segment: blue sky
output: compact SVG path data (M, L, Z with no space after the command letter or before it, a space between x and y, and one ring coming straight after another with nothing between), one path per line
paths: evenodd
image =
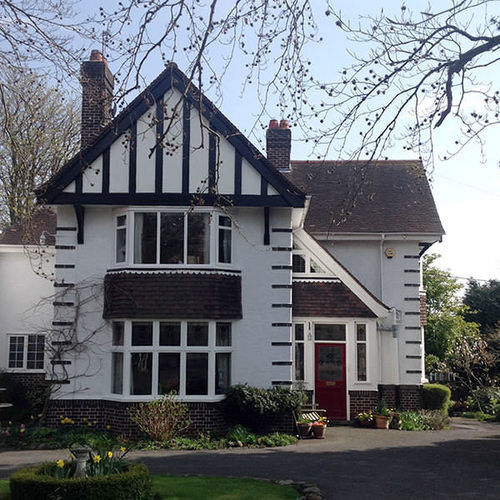
M500 214L500 173L495 140L499 132L491 129L485 136L485 161L481 162L481 152L478 146L471 146L458 156L446 161L436 158L436 166L431 179L434 196L446 233L443 243L434 245L432 251L443 254L440 265L451 270L453 275L466 278L471 276L480 279L500 279L500 235L498 218ZM258 145L263 144L266 132L259 127L252 129L259 106L255 85L250 85L242 94L242 75L245 68L237 57L222 83L222 98L208 92L209 96L234 123ZM313 4L316 9L316 19L323 42L309 46L307 50L312 62L312 74L331 81L351 60L348 51L356 48L346 37L344 33L333 25L332 16L325 16L324 1L314 0ZM389 15L400 11L401 2L393 0L373 0L369 2L356 2L345 0L332 1L334 9L342 11L343 18L355 23L361 15L377 14L382 8ZM436 136L435 145L441 153L454 141L456 132L452 125L441 128ZM305 160L311 153L311 146L299 140L296 132L292 148L292 158ZM142 75L146 82L151 82L163 68L159 57L146 66ZM400 144L396 144L386 155L393 159L416 158L411 152L403 151ZM264 124L270 117L281 118L276 110L276 98L272 95L267 104ZM210 55L215 66L226 56L227 47L219 47ZM417 10L425 6L427 2L411 0L406 3L409 8ZM84 3L86 14L100 4L92 0ZM432 2L433 8L449 6L450 2L441 0ZM185 69L186 62L179 58L177 62L181 70ZM498 67L496 72L491 71L491 80L498 79ZM106 1L105 6L110 9L114 1ZM273 71L273 65L269 64L269 73ZM330 159L337 159L336 155L331 155Z

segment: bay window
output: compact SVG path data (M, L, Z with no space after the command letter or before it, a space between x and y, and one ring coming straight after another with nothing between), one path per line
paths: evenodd
M212 263L230 264L232 260L232 222L230 217L210 212L164 210L160 211L131 211L115 217L115 263L123 263L127 261L141 265L208 265ZM129 247L132 257L127 259L127 233L131 239Z
M208 397L223 394L228 390L231 382L231 322L197 321L130 321L113 321L112 329L111 390L113 394L128 396L157 396L174 391L182 397Z

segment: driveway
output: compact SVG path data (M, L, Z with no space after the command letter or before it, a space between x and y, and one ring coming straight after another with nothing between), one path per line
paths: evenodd
M500 499L500 424L479 422L463 419L454 419L451 430L435 432L409 432L339 427L329 428L326 440L305 440L286 448L258 449L233 449L213 451L150 451L130 453L130 458L147 464L152 473L251 477L315 482L330 499L438 499L463 498ZM16 452L0 451L0 477L6 478L13 470L26 465L46 460L56 460L67 455L66 451L28 451Z

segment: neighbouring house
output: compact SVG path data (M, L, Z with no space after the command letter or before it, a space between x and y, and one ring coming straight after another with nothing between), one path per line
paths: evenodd
M189 404L195 429L219 429L225 420L220 406L229 385L243 383L263 387L304 387L332 419L350 420L360 411L374 407L381 396L392 406L419 408L424 377L424 324L425 301L421 281L420 258L427 248L442 237L443 231L422 165L417 161L342 162L290 161L291 133L286 120L269 122L266 157L172 64L118 116L111 120L113 77L102 54L94 50L90 60L82 64L82 150L37 192L39 201L57 211L56 250L51 349L51 384L59 389L54 393L49 417L55 424L62 414L77 420L85 417L124 432L129 428L127 408L138 401L150 400L173 390Z

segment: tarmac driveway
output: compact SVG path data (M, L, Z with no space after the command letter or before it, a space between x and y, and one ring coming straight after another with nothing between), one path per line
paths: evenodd
M463 498L500 499L500 424L479 422L463 419L453 419L452 429L446 431L410 432L339 427L329 428L326 440L306 440L284 448L260 449L233 449L213 451L155 451L130 453L130 457L146 464L152 473L251 477L315 482L329 499L446 499ZM0 452L0 477L6 478L12 471L29 464L66 457L67 451L52 451Z

